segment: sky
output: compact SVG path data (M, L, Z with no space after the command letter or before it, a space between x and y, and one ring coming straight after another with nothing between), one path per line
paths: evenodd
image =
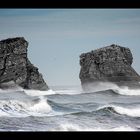
M140 74L140 14L140 9L0 9L0 40L16 37L23 37L29 42L28 51L28 56L32 63L39 68L39 71L43 76L46 82L49 86L62 85L80 85L79 72L80 72L79 57L81 53L85 53L95 49L107 46L112 44L116 44L121 46L130 48L133 55L133 68Z

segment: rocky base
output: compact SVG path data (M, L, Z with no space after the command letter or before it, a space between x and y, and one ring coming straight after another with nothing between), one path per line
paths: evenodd
M1 88L5 87L4 85L10 86L17 85L18 85L26 89L34 89L43 90L47 90L49 89L47 85L43 79L42 75L39 73L38 68L33 65L29 60L27 56L27 52L28 42L22 37L18 37L16 38L11 38L4 40L0 41L0 86ZM11 83L13 84L10 84Z

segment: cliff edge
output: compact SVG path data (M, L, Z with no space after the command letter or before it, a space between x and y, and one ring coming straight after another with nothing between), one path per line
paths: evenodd
M133 61L133 57L131 52L129 48L123 47L113 44L112 45L105 47L86 53L81 54L80 57L80 62L81 68L79 76L81 81L82 86L84 89L88 89L88 85L92 86L92 84L100 82L112 82L120 86L137 87L139 88L140 86L139 81L140 83L140 77L137 73L131 66L131 65Z
M5 40L1 40L0 43L0 88L7 86L9 87L14 85L18 85L26 89L49 90L47 89L49 89L47 85L43 79L42 74L39 73L38 68L33 65L29 60L27 56L27 52L28 42L22 37L18 37L16 38L10 38Z

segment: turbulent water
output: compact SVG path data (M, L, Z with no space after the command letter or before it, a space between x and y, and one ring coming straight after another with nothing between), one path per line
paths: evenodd
M117 86L112 84L108 84L104 86L101 83L100 88L92 89L94 90L86 93L81 90L80 87L53 87L48 91L26 90L21 88L5 90L0 90L0 131L139 131L140 127L140 90L131 90L126 87L120 88Z

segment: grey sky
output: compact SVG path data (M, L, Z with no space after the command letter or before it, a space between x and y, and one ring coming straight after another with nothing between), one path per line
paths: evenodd
M0 40L5 39L11 37L23 36L29 43L28 51L28 55L30 59L33 64L39 67L39 70L43 75L48 85L80 85L79 74L80 69L79 62L79 54L86 52L102 47L113 44L117 44L125 47L129 47L133 53L134 61L133 66L140 75L140 67L139 63L140 57L140 50L139 46L140 42L140 9L0 9Z

